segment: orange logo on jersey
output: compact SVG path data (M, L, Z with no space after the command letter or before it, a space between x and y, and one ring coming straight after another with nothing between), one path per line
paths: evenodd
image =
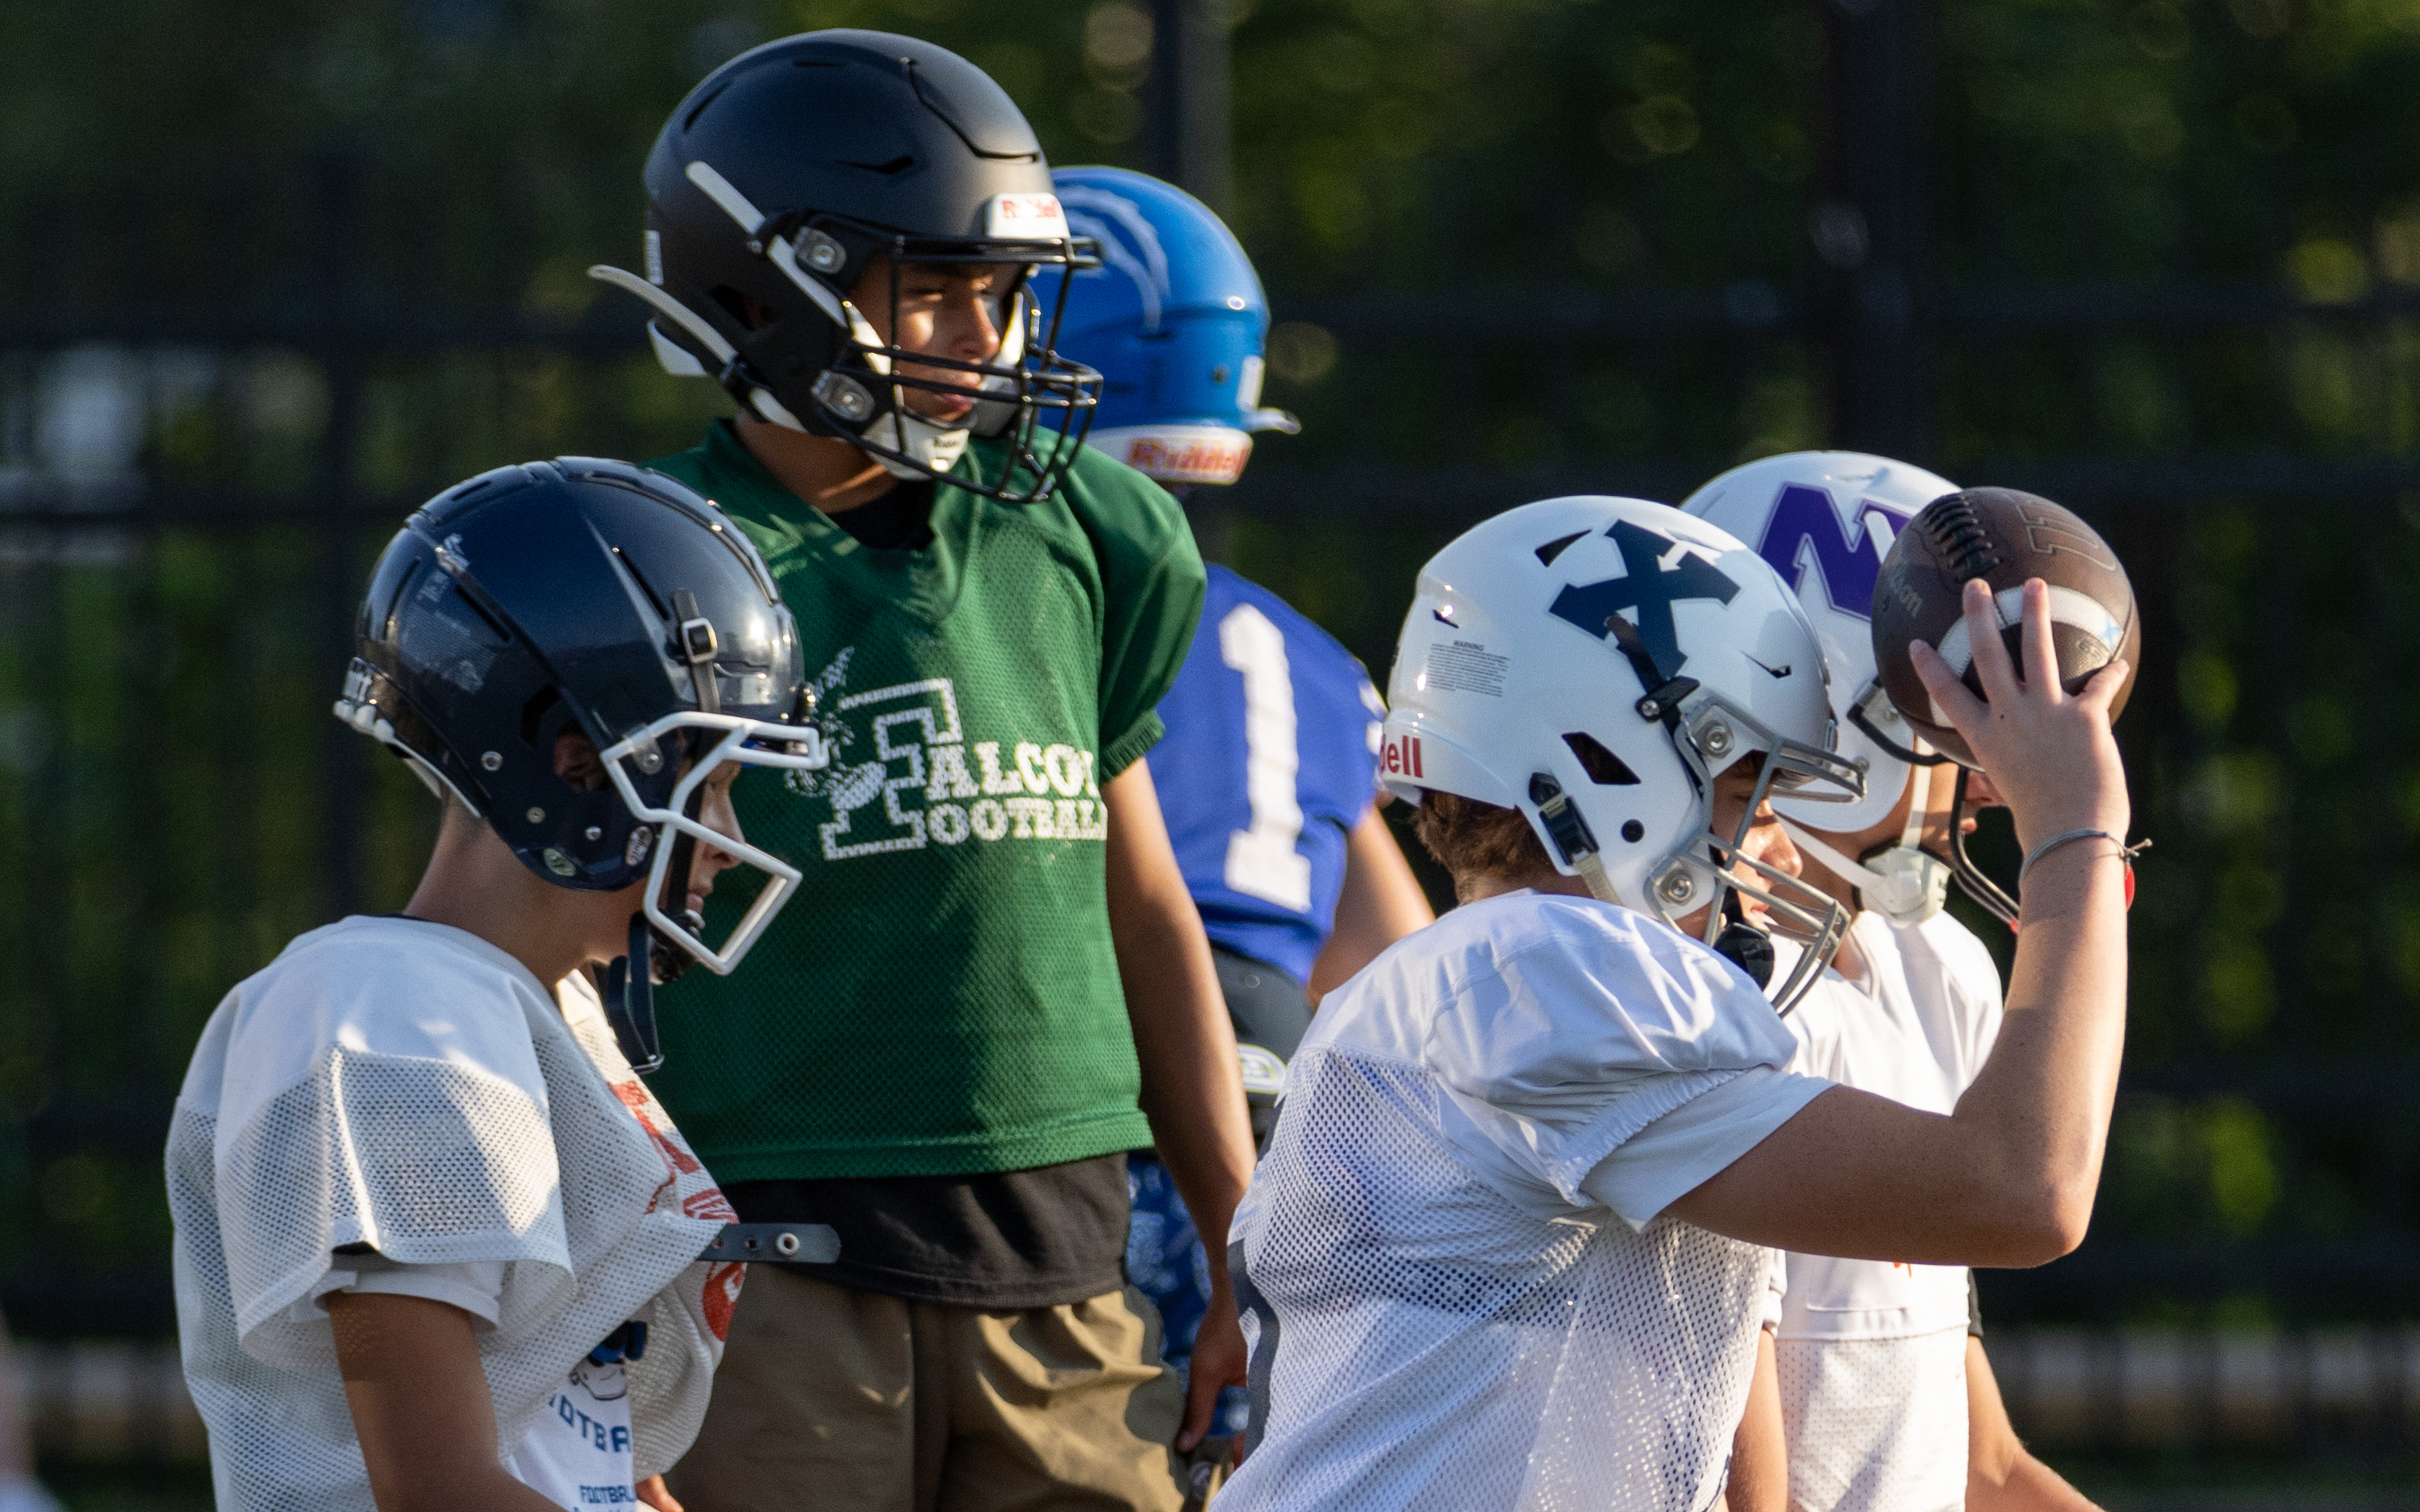
M737 1262L724 1262L710 1271L704 1288L703 1303L705 1320L717 1341L727 1340L730 1321L745 1276L746 1265Z

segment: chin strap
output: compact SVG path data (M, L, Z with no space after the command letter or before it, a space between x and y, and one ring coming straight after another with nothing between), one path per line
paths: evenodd
M1951 864L1955 880L1969 898L2007 924L2013 933L2019 929L2020 909L2018 903L1974 862L1968 853L1965 841L1964 822L1970 770L1961 764L1958 771L1949 833Z
M891 475L908 481L929 481L936 475L949 472L964 453L972 433L967 427L944 428L914 411L895 409L868 427L868 440L874 432L888 432L889 445L882 450L867 452ZM897 453L896 456L883 455L883 451Z
M1727 888L1721 912L1726 923L1711 948L1739 966L1761 991L1770 986L1777 961L1770 934L1747 922L1738 890ZM1795 1002L1779 1008L1780 1014L1786 1016Z
M663 1064L652 998L654 930L643 912L631 915L626 955L611 963L601 996L606 1015L624 1057L637 1072L655 1072Z
M1863 859L1853 859L1792 819L1780 821L1795 845L1855 888L1861 907L1875 912L1896 927L1918 925L1941 913L1954 869L1950 863L1922 849L1920 840L1929 812L1932 770L1929 765L1916 766L1907 817L1898 842L1868 852Z
M1552 776L1536 772L1529 781L1529 795L1563 861L1574 868L1597 900L1617 904L1622 903L1606 872L1590 826Z

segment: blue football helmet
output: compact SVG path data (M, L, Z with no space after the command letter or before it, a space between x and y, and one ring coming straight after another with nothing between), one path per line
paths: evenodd
M1054 171L1053 180L1072 234L1098 243L1100 265L1073 272L1056 345L1059 355L1104 374L1103 391L1086 443L1171 485L1233 484L1241 473L1258 431L1299 429L1292 414L1259 405L1269 310L1260 281L1235 237L1206 206L1172 185L1136 172L1103 166ZM1033 275L1037 304L1049 308L1063 272L1045 266Z
M425 781L487 821L529 871L553 887L610 891L647 883L631 926L631 991L607 1007L645 1016L647 979L667 979L692 959L719 974L732 970L796 886L799 872L790 863L708 827L699 819L703 782L722 763L792 769L825 765L792 618L754 545L712 503L673 479L616 461L570 457L493 470L446 490L414 512L378 562L356 625L357 650L334 715L404 759ZM768 879L730 937L711 945L686 903L692 846L704 842L756 869ZM561 740L584 735L594 766ZM652 1053L652 1025L642 1023L642 1049Z

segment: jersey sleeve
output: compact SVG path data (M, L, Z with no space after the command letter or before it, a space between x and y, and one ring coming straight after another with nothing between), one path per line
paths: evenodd
M1099 693L1100 776L1115 777L1152 748L1165 732L1156 709L1174 683L1191 645L1207 590L1204 568L1179 504L1158 486L1111 458L1087 450L1081 455L1063 497L1092 544L1103 590L1101 680Z
M1792 1095L1782 1088L1805 1081L1810 1088L1788 1105L1791 1113L1828 1084L1782 1075L1795 1043L1761 995L1727 962L1643 918L1590 936L1559 935L1519 950L1465 984L1466 1010L1435 1019L1423 1055L1466 1117L1504 1159L1531 1174L1574 1208L1589 1208L1609 1200L1586 1185L1591 1174L1651 1127L1700 1100L1714 1098L1694 1120L1701 1137L1686 1142L1668 1134L1625 1169L1686 1171L1723 1150L1742 1151L1789 1116L1773 1112ZM1666 1196L1671 1178L1658 1177L1623 1189L1616 1211L1640 1227L1669 1201L1705 1179L1702 1175ZM1761 1117L1771 1119L1754 1137L1737 1144ZM1746 1085L1716 1099L1717 1091L1744 1079Z
M1663 1115L1606 1156L1579 1184L1586 1194L1612 1210L1635 1229L1642 1229L1674 1201L1691 1192L1754 1148L1834 1084L1819 1078L1761 1066L1745 1071Z
M325 1298L335 1292L407 1295L445 1304L471 1315L479 1325L491 1331L499 1319L504 1286L504 1268L500 1261L484 1261L425 1265L399 1264L371 1251L361 1255L337 1255L328 1271L295 1308L297 1321L309 1322L313 1313L325 1313Z
M512 1269L504 1325L557 1308L573 1288L557 1156L535 1053L520 1006L491 983L454 977L406 951L351 950L290 964L240 1013L228 1041L228 1074L213 1140L215 1202L239 1337L247 1352L272 1365L316 1364L329 1346L324 1324L305 1304L335 1264L334 1252L361 1245L401 1266L499 1262Z

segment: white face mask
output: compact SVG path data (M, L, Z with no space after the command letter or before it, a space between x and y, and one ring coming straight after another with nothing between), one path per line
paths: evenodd
M1942 912L1952 873L1951 865L1920 847L1934 768L1926 764L1915 767L1907 819L1898 842L1860 860L1851 858L1788 818L1782 821L1794 844L1856 888L1860 905L1900 927L1921 924Z

